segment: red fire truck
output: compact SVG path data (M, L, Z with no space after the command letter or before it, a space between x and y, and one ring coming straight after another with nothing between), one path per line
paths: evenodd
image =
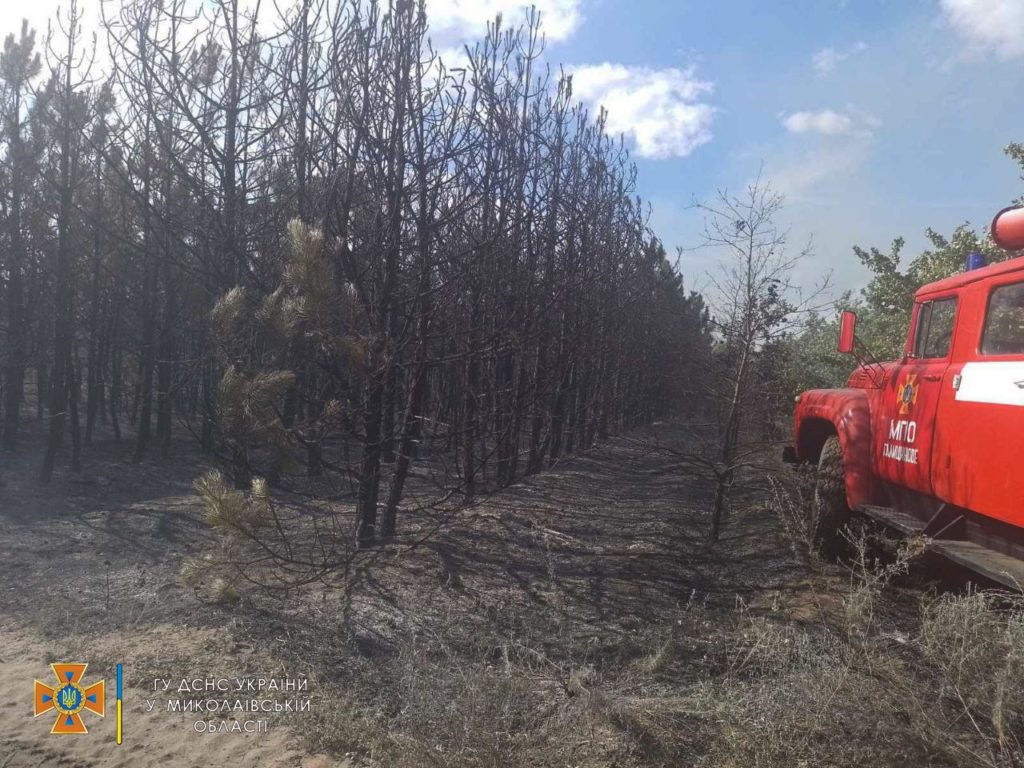
M797 397L793 445L785 450L787 460L817 464L814 503L822 549L834 552L842 545L841 532L853 513L869 516L904 534L928 536L932 550L990 579L1013 589L1024 590L1024 256L985 267L981 256L971 255L966 272L924 286L917 292L903 356L899 361L877 363L855 337L856 315L850 311L842 315L839 350L856 356L859 364L844 388L806 391ZM1003 249L1024 250L1024 207L1004 209L992 222L993 238Z

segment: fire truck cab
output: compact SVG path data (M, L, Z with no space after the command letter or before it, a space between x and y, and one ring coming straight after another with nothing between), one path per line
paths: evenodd
M855 334L856 315L847 311L842 317L839 350L857 355L860 364L844 388L807 391L798 396L794 420L794 445L785 452L788 459L818 464L814 504L822 548L834 551L842 544L841 531L852 513L866 514L907 535L926 535L933 550L986 577L1014 589L1024 589L1024 278L1024 256L989 266L972 254L967 271L923 287L917 292L902 360L878 364L860 347ZM992 224L997 244L1012 251L1024 249L1024 207L1001 211Z

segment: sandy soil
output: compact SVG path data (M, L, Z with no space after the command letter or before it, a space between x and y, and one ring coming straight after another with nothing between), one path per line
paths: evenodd
M241 734L226 733L198 734L194 731L195 715L168 713L143 680L127 678L123 716L123 744L116 745L113 701L109 699L105 718L83 715L90 732L82 736L56 736L49 733L54 717L47 713L33 720L31 687L33 678L52 683L48 662L90 658L86 683L104 677L112 697L115 658L129 670L149 669L166 674L189 667L187 659L200 660L222 647L221 661L232 659L244 670L253 664L246 652L233 651L224 631L206 630L182 632L181 626L165 625L151 626L127 636L116 633L62 639L46 638L25 627L6 622L0 628L0 688L8 698L0 707L0 765L12 768L43 766L92 767L236 765L245 766L332 766L326 757L315 758L294 747L294 735L284 722L273 723L267 733ZM167 660L145 658L151 651L172 650L182 657L169 664ZM158 705L147 712L147 700Z
M205 603L183 585L178 575L183 556L202 550L207 538L190 485L199 470L199 459L184 445L174 463L149 462L137 467L124 462L128 446L99 445L82 476L61 475L46 489L34 483L35 451L19 462L7 461L0 490L0 767L11 768L46 766L299 766L321 768L346 763L304 752L297 737L302 723L293 714L243 715L267 720L266 733L196 733L194 723L204 715L167 712L167 700L190 697L176 691L182 678L246 679L298 677L263 646L258 649L237 632L237 620L230 612ZM88 662L85 683L105 678L107 695L106 717L82 714L90 733L79 736L50 735L54 714L32 717L33 679L52 684L51 662ZM121 662L125 672L123 744L115 744L114 666ZM155 694L154 678L173 680L169 694Z

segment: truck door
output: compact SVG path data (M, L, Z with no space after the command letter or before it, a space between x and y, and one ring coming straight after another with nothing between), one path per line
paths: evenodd
M878 476L893 483L925 493L931 493L931 459L936 413L944 375L949 364L956 321L958 297L954 295L921 301L916 307L910 354L887 380L875 424L875 459Z
M964 301L971 304L972 325L963 329L970 334L969 342L957 346L966 349L962 363L953 364L947 374L940 397L933 470L935 495L948 502L1018 526L1024 526L1024 473L1020 466L1021 445L1024 438L1024 279L1017 272L995 281L978 284Z

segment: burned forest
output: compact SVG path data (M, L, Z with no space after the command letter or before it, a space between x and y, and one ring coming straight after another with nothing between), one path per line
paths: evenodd
M989 460L1019 426L1024 353L1024 208L1005 207L989 230L974 229L948 199L920 204L952 231L882 248L834 244L854 229L865 243L895 225L848 200L869 187L854 165L876 160L889 123L854 105L811 111L780 101L797 78L774 8L756 24L708 23L686 3L571 0L116 0L42 0L23 23L1 7L0 176L0 768L210 766L257 768L748 768L907 766L1024 767L1024 603L1009 570L969 570L984 533L1001 567L1023 552L1010 460ZM876 48L857 42L800 54L806 94L839 93L842 71L867 70ZM988 284L995 286L994 361L953 359L986 322ZM970 412L955 430L933 425L968 393L1004 410ZM928 462L931 431L973 447ZM941 477L955 462L999 480L989 485ZM685 41L719 35L723 50L705 64ZM745 33L764 22L756 51L775 66L755 73ZM586 19L609 50L570 40ZM942 87L960 98L961 81L944 70ZM989 505L947 504L940 490ZM979 364L1000 380L968 379ZM1002 151L1024 170L1024 148ZM937 152L923 139L906 152Z
M645 207L633 189L635 172L621 139L572 98L572 77L539 61L544 44L536 12L518 26L495 19L486 37L449 65L431 49L425 12L419 4L302 1L270 22L232 1L205 6L177 1L105 3L102 35L86 36L73 2L47 31L24 28L6 41L2 60L5 290L0 303L4 315L3 446L17 452L41 418L48 436L39 459L39 479L88 466L90 445L102 435L132 444L132 462L167 460L179 439L194 439L221 463L226 483L247 492L256 478L287 489L352 499L359 509L352 533L363 545L395 536L404 507L486 494L622 430L664 416L680 400L671 383L695 377L710 346L707 311L699 294L687 293L646 222ZM435 493L409 498L405 487L421 468Z

